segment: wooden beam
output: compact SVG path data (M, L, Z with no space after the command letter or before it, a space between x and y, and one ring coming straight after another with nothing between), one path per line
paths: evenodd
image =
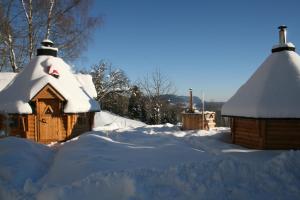
M260 130L259 130L261 138L261 148L264 149L266 148L266 120L260 120Z
M235 124L235 119L233 116L231 119L230 117L230 122L231 126L230 124L231 130L231 135L232 143L235 144L235 128L236 122Z

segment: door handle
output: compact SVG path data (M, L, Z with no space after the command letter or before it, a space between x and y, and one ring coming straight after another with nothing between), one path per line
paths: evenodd
M46 123L46 119L42 119L41 121L42 123Z

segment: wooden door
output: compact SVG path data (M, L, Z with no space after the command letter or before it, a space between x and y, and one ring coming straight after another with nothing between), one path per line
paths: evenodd
M48 143L53 141L57 141L61 140L60 122L61 120L60 104L58 99L39 99L38 104L38 110L37 108L38 114L37 118L38 136L38 141L44 143Z

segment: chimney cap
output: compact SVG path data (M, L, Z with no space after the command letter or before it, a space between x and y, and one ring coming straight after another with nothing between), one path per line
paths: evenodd
M281 30L288 28L287 27L286 25L282 25L277 28Z
M54 43L50 40L49 39L45 39L41 42L42 46L50 47L53 47Z
M295 47L291 42L287 42L287 37L286 39L287 31L287 27L286 25L282 25L278 27L279 31L279 44L273 46L273 47L271 51L272 53L284 51L295 51Z
M41 46L38 50L37 48L37 56L45 55L57 57L57 55L58 49L54 47L53 48L54 44L51 40L47 39L45 39L41 42Z

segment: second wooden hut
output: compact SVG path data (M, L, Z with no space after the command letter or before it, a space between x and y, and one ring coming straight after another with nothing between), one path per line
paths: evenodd
M300 149L300 61L300 57L295 51L295 45L286 41L286 26L279 26L279 44L274 46L270 55L244 85L240 87L238 91L225 103L222 109L222 115L230 118L231 124L232 142L249 148L262 149Z

